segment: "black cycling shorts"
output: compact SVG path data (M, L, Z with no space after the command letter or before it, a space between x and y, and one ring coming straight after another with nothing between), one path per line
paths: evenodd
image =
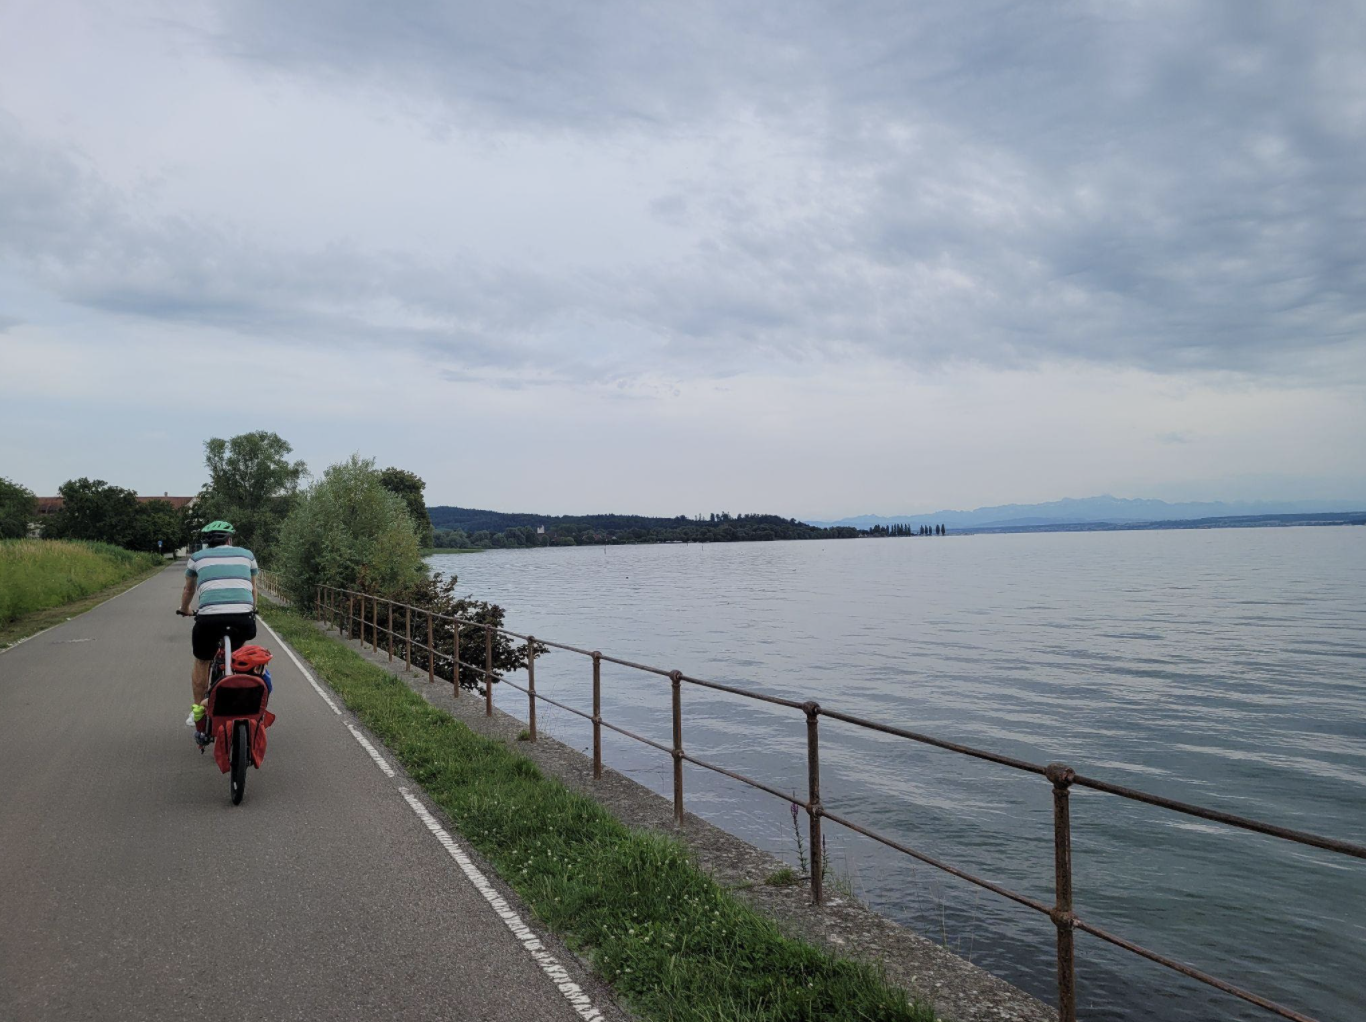
M212 661L221 645L224 634L228 635L234 650L244 645L256 637L257 631L254 613L236 613L232 614L209 614L196 616L192 632L192 646L194 658L201 661Z

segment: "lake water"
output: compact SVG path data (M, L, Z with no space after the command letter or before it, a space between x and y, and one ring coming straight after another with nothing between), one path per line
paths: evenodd
M1366 837L1366 528L1340 527L979 536L748 544L567 548L432 557L434 569L460 575L460 590L502 603L515 630L715 680L801 699L1036 762L1066 761L1080 772L1203 805L1358 842ZM1074 788L1072 804L1076 905L1079 916L1318 1018L1351 1022L1366 1018L1366 863ZM925 852L1052 903L1051 787L1041 778L827 720L821 724L823 800L829 808ZM1047 919L827 823L828 854L841 881L876 908L1054 1004L1054 929ZM805 728L802 714L685 685L684 742L689 752L803 796ZM1078 933L1079 1013L1087 1020L1265 1019L1265 1012ZM684 780L688 809L796 863L797 849L788 806L769 796L691 765ZM663 742L671 741L668 680L604 664L603 717ZM537 663L538 691L587 711L591 697L591 662L558 650ZM605 730L605 760L663 794L672 790L670 758ZM543 729L586 750L587 723L543 704L538 718ZM497 704L525 719L525 696L500 688Z

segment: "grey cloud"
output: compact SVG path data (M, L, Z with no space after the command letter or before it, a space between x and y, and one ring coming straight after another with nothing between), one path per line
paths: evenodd
M1314 353L1360 343L1366 328L1366 104L1366 8L1343 2L1303 10L1243 0L1201 5L1099 3L959 5L917 4L541 4L289 5L237 1L223 5L219 47L259 65L428 98L451 120L497 130L710 136L723 125L750 117L813 157L840 200L785 220L754 217L756 197L704 176L662 188L653 214L672 223L710 209L711 237L683 265L641 267L611 282L621 301L604 315L631 318L681 360L791 356L848 346L912 361L965 358L1010 365L1062 357L1174 371L1204 368L1276 373Z
M921 3L605 4L310 3L223 2L211 45L252 70L302 76L332 91L375 90L406 112L428 108L433 124L491 132L581 134L609 160L616 142L692 140L715 151L750 127L772 143L747 181L705 161L659 184L649 215L701 235L693 253L673 261L553 271L493 263L475 251L438 260L353 246L263 248L224 225L145 215L73 155L34 145L0 121L0 252L68 300L127 314L271 332L305 342L375 340L427 349L467 371L537 371L563 378L621 380L648 373L721 378L776 359L876 355L922 366L960 360L1018 367L1061 358L1170 372L1228 370L1279 377L1314 372L1316 359L1359 349L1366 332L1366 83L1366 16L1357 4L1323 3L1311 18L1281 5L1237 0L1202 5L1095 2L969 6Z
M488 4L417 0L397 8L357 0L279 5L253 2L221 4L216 40L222 51L264 67L308 70L343 88L359 83L386 91L422 91L464 116L483 116L491 126L507 126L508 121L555 130L612 126L666 126L694 119L700 107L716 108L731 95L733 68L752 59L771 64L771 49L753 33L771 19L775 28L780 25L776 10L737 30L734 15L721 6L637 4L620 0L585 5L568 0Z
M209 325L276 339L327 345L362 343L402 344L455 360L470 368L505 371L537 364L554 370L574 363L546 345L547 323L569 304L564 283L471 259L451 259L439 265L403 253L369 252L338 246L293 251L261 247L227 229L185 218L146 215L127 197L110 188L75 155L35 142L0 112L0 263L39 282L59 298L94 309L159 320Z

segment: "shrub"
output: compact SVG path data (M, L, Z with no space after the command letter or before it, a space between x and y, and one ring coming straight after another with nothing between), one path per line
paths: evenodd
M290 598L300 607L312 606L316 587L321 584L353 589L363 574L368 584L385 593L407 590L425 575L415 530L404 501L384 486L373 462L354 455L347 461L329 467L318 481L303 491L283 524L275 564Z

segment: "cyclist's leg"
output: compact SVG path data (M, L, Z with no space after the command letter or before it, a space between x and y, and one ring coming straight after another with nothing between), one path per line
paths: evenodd
M192 648L194 659L192 682L193 699L196 703L203 702L207 695L211 663L220 644L225 630L224 623L216 620L212 614L196 618L192 633Z
M209 683L211 660L200 660L195 658L192 673L192 688L193 702L202 703L206 699Z

